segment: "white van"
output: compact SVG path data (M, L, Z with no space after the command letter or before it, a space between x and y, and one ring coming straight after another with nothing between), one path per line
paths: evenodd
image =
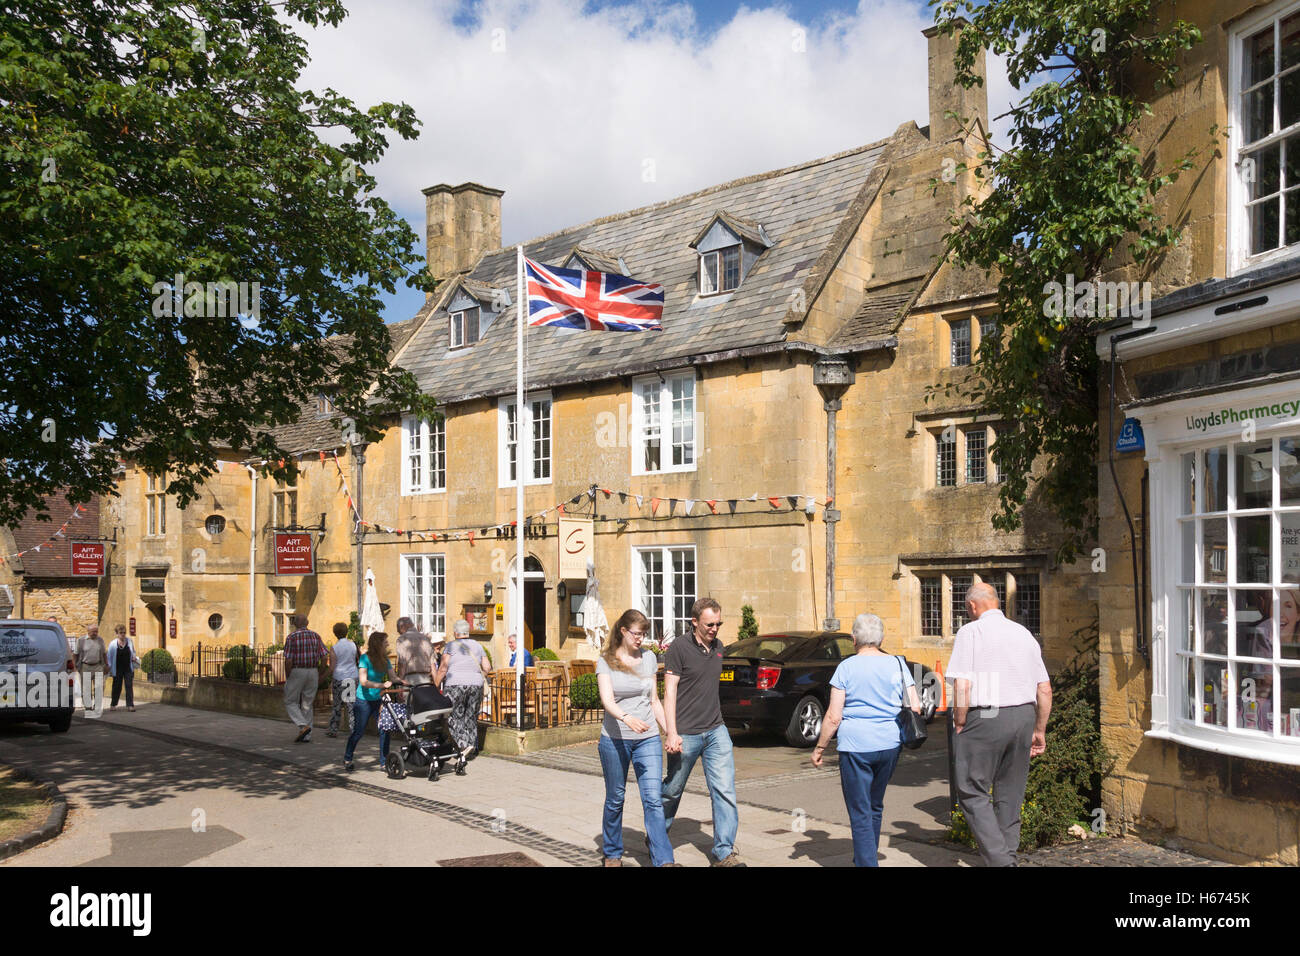
M28 721L47 723L54 732L68 732L72 721L75 687L74 666L66 636L58 623L45 620L3 619L0 623L0 722Z

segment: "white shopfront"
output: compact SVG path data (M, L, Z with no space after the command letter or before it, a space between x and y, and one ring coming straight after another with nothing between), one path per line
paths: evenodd
M1143 426L1149 472L1153 696L1150 736L1224 754L1300 766L1300 377L1268 384L1128 408Z

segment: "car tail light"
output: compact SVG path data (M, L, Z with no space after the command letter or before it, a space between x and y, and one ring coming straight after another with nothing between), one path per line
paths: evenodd
M759 666L757 670L757 689L761 690L774 688L780 676L781 669L780 666Z

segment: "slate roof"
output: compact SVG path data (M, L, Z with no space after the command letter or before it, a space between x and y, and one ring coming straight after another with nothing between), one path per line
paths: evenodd
M74 536L99 536L100 498L96 497L83 504L80 518L71 518L74 507L62 493L44 497L50 521L38 521L33 512L29 512L18 526L10 529L17 550L28 552L14 561L15 570L22 569L27 580L35 578L70 578L69 539ZM55 540L51 547L43 546L66 521L68 525L63 538ZM97 586L95 578L86 578L92 587ZM42 544L41 552L29 550Z
M886 338L896 332L907 309L926 280L924 275L867 291L859 309L831 339L829 343L829 348L847 348Z
M293 454L333 449L342 445L340 427L330 420L333 416L319 419L315 400L301 405L299 421L272 429L272 433L282 448ZM391 342L389 353L390 359L405 345L420 324L419 317L388 325ZM346 348L349 336L340 336L333 344L340 349Z
M833 244L847 242L849 217L862 218L869 179L880 177L890 139L795 166L726 183L684 196L556 232L524 243L528 257L560 266L577 245L624 259L630 276L664 285L663 333L585 333L543 327L527 329L525 348L529 390L569 382L593 381L655 368L681 367L697 356L768 346L781 347L790 333L782 320L789 313L792 292L818 280L813 271L829 267L822 261ZM414 374L423 391L443 403L514 392L517 302L495 321L475 346L450 352L444 297L437 297L415 316L422 324L395 361ZM758 258L739 289L714 297L697 297L698 255L689 245L720 209L748 224L761 224L772 245ZM487 252L469 273L471 280L492 287L515 289L515 248Z

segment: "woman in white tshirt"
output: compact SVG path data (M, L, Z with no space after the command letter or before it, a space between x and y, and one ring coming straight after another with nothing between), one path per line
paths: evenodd
M657 691L658 660L652 652L641 648L649 627L648 619L639 611L632 609L625 611L612 628L604 652L596 664L597 683L605 715L598 749L604 774L606 794L602 827L604 866L620 866L623 853L622 821L628 766L634 767L642 803L651 863L655 866L676 866L666 830L661 796L663 773L663 761L660 728L667 728L663 707Z

